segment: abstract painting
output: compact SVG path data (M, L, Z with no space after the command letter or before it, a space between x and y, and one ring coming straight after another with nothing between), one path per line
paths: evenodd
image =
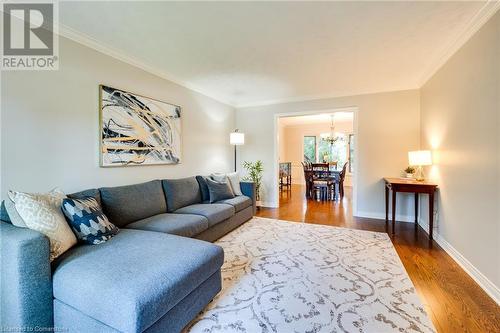
M164 164L179 164L181 159L181 108L178 106L103 85L100 85L100 105L101 167L120 166Z

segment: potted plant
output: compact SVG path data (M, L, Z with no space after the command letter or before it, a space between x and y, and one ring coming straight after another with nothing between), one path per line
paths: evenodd
M254 182L256 187L256 200L260 202L260 192L261 184L263 173L263 168L262 161L258 160L254 162L245 161L242 166L247 170L247 174L243 179L243 180L250 181Z
M415 168L411 166L409 166L404 170L406 178L413 178L415 172Z

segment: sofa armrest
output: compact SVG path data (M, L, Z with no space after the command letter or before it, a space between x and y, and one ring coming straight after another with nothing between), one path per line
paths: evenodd
M0 284L1 288L0 319L0 330L19 327L29 329L53 327L53 301L50 260L49 261L50 247L48 238L38 232L28 229L20 228L4 222L0 222L0 261L1 265Z
M243 194L244 195L249 197L252 199L252 203L254 214L255 216L256 210L256 188L255 183L251 182L240 182L240 188Z

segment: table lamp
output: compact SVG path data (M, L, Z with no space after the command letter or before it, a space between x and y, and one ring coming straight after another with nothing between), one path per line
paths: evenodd
M238 129L237 128L234 132L230 133L230 144L233 145L234 145L234 155L235 153L234 161L234 165L235 173L237 170L237 152L236 147L239 145L244 145L245 140L245 136L244 133L240 133Z
M410 166L416 166L417 168L415 176L416 181L424 181L425 179L424 173L423 170L423 166L433 165L432 164L432 162L431 151L427 150L422 150L418 151L411 151L408 153L409 163Z

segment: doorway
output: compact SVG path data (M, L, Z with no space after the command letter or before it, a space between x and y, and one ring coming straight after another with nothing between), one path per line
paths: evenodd
M275 115L275 171L276 179L275 183L277 188L275 201L279 206L288 207L292 202L298 206L302 198L304 213L319 206L310 200L320 201L318 195L309 196L304 175L304 163L327 163L331 169L340 172L346 163L346 169L343 184L345 196L341 199L337 184L336 200L325 200L321 197L323 204L335 206L344 205L344 211L349 213L351 219L356 207L356 196L357 192L356 183L358 171L356 167L357 155L357 107L279 114Z

